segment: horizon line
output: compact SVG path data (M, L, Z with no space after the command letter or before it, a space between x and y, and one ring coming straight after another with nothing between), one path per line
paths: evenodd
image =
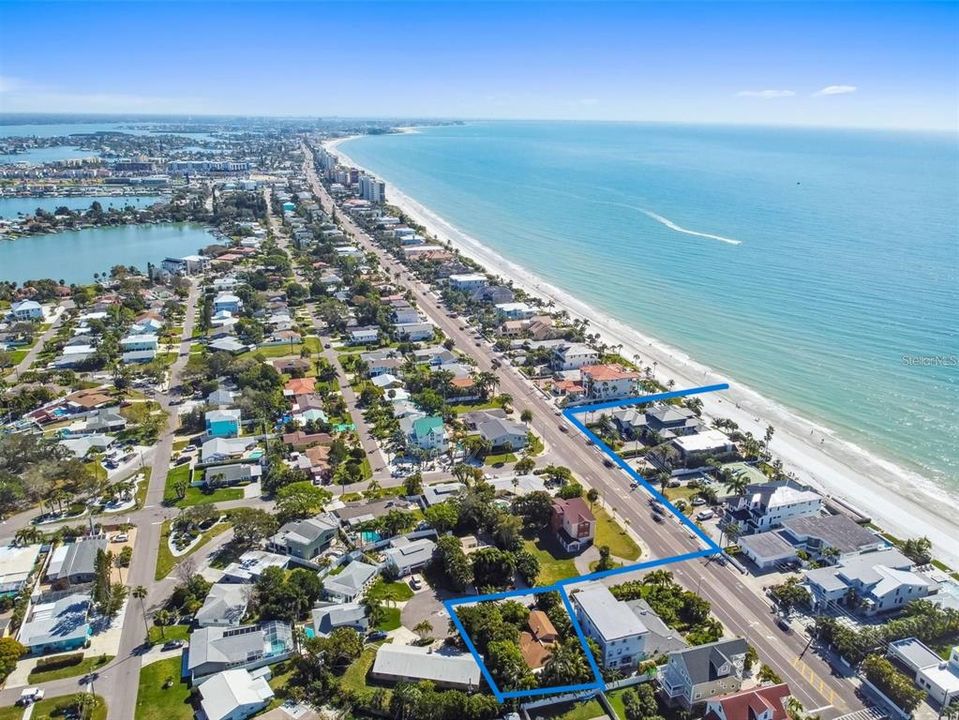
M779 123L719 120L688 120L601 118L569 118L499 117L384 115L260 114L235 113L223 112L196 113L146 112L98 112L0 111L0 118L32 116L57 117L126 118L232 119L372 121L378 122L409 121L416 128L416 122L499 123L538 123L629 124L749 127L797 129L846 130L931 133L959 133L959 121L953 126L833 125L810 122L789 122Z

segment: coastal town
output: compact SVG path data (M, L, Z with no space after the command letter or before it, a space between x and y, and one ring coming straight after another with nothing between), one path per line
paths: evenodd
M892 720L959 718L959 572L940 559L930 538L893 536L855 502L806 483L778 456L774 425L757 435L703 404L729 386L678 387L651 359L612 344L586 319L483 265L393 204L386 182L341 158L336 143L351 135L403 131L388 123L258 121L238 127L190 122L51 137L0 139L0 243L12 248L89 233L188 230L183 248L130 263L102 254L87 277L70 276L73 257L27 257L22 277L0 277L0 366L4 387L0 467L0 719L213 720L327 718L617 720ZM67 147L67 159L38 159Z

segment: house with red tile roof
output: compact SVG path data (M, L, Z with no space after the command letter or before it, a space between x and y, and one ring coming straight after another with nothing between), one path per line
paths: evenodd
M785 683L757 688L730 695L714 698L707 703L704 720L787 720L786 703L790 695L790 687Z
M601 400L612 400L635 396L640 376L638 372L628 370L617 364L600 364L581 367L581 379L587 395L590 399Z
M290 380L285 384L283 394L287 397L295 397L299 395L303 395L314 394L315 390L315 378L294 378Z

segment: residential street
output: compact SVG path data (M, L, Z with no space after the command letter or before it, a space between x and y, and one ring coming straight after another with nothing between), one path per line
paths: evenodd
M731 632L747 637L759 654L791 687L804 706L828 719L861 707L853 682L834 677L827 662L808 652L798 661L808 638L800 634L785 635L775 624L768 603L741 580L738 572L729 565L722 567L713 562L698 560L667 567L678 581L710 601L716 615ZM652 522L647 504L647 494L641 490L630 491L628 477L622 471L604 468L599 450L586 445L585 439L570 426L568 432L561 432L558 427L566 422L555 414L556 408L512 367L503 367L498 373L501 391L510 394L517 414L528 408L534 413L533 425L556 459L589 485L596 488L609 505L641 536L656 558L666 558L701 549L684 528L674 521L662 525ZM468 332L459 330L460 320L448 318L433 294L384 251L344 212L337 212L338 218L349 237L365 249L375 253L384 269L402 276L412 291L419 306L458 347L476 359L479 371L492 370L492 348L484 342L479 348ZM314 191L328 213L334 202L319 181L309 152L305 169Z

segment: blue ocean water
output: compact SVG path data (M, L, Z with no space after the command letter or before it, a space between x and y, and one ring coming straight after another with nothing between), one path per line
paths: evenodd
M341 147L350 156L485 245L609 315L667 343L858 444L956 491L959 483L959 368L912 358L959 357L959 145L955 135L877 131L603 123L489 123L427 128L408 134L361 137Z

